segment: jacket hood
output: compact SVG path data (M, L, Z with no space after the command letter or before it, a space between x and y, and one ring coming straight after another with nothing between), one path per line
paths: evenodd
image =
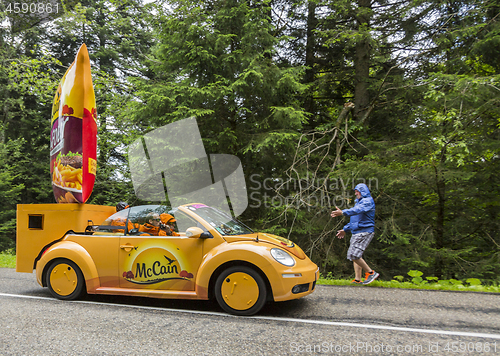
M362 183L355 185L355 190L358 190L363 198L371 196L369 189L366 184Z

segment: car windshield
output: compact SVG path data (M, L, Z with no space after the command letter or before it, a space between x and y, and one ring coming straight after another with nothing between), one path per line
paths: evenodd
M120 233L125 234L126 226L126 222L129 211L129 209L125 209L118 212L112 215L103 222L95 231L100 232L116 233Z
M252 230L242 223L234 219L228 215L221 211L214 208L203 205L193 205L187 207L194 212L208 223L223 235L239 235L250 234L254 232Z
M116 213L111 216L101 225L95 230L99 232L130 234L136 235L142 232L147 232L151 235L159 235L161 229L168 230L165 225L168 219L172 231L176 233L181 233L185 232L187 228L196 226L201 228L206 231L204 227L192 218L176 208L172 209L170 207L162 205L143 205L126 209Z

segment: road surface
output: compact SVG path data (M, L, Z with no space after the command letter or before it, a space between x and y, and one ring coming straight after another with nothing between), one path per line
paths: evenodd
M83 300L70 302L53 299L48 290L37 285L35 274L16 273L13 269L0 268L0 355L305 355L314 354L337 355L474 355L479 354L500 355L500 294L389 289L360 286L318 286L314 293L302 299L279 303L269 303L256 317L236 317L223 313L216 304L204 301L177 301L130 297L88 296Z

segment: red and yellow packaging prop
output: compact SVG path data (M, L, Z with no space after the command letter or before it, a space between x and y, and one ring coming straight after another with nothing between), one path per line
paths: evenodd
M96 172L97 136L97 116L95 98L91 75L90 60L86 45L82 44L76 56L75 60L70 66L63 77L55 95L52 111L50 146L50 170L52 177L52 185L55 198L58 203L85 203L90 196L95 182Z

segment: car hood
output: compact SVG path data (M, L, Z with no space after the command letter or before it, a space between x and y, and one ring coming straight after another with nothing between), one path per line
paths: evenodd
M302 249L293 242L285 238L275 235L264 233L259 232L250 234L234 236L223 236L227 242L246 241L256 241L269 243L277 246L288 251L301 260L306 258L306 256Z

